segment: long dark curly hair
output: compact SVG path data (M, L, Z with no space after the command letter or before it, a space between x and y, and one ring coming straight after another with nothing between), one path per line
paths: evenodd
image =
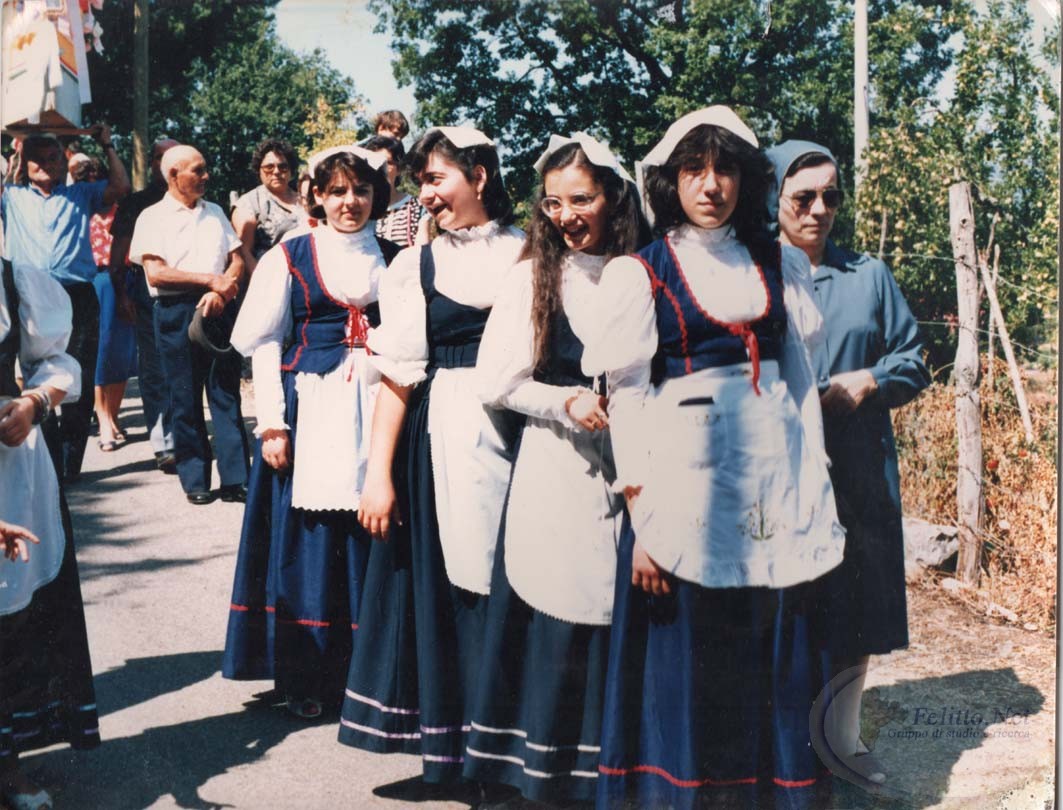
M557 150L548 159L541 172L542 177L520 258L532 260L533 293L531 314L534 331L534 367L541 371L549 361L547 349L553 317L562 307L562 259L568 249L556 225L542 210L539 204L545 194L545 179L550 172L572 166L586 170L605 195L607 206L602 248L605 256L611 258L638 250L651 240L650 228L641 210L636 188L611 170L591 163L578 143L570 143Z

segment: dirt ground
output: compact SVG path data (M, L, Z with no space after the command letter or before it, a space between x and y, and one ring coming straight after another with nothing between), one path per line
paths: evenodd
M978 615L941 588L931 576L908 587L910 648L871 660L862 713L862 737L889 773L886 784L872 793L844 782L836 786L834 808L939 808L1041 810L1053 807L1056 659L1054 635Z

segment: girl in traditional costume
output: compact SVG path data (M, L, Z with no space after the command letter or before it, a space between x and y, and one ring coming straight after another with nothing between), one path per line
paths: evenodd
M633 181L607 148L582 132L567 138L555 135L535 166L543 180L521 261L510 274L487 323L477 367L482 397L490 404L526 415L495 561L485 641L466 754L466 777L511 785L532 800L568 802L593 799L596 783L604 683L623 498L612 489L615 475L604 400L597 384L581 368L583 345L600 323L597 288L606 261L644 246L650 239Z
M273 247L260 259L232 334L232 345L253 362L259 448L252 470L240 544L222 674L233 679L274 679L279 696L293 713L306 718L318 717L325 706L339 707L351 654L370 543L357 518L367 462L372 409L379 378L367 359L366 333L374 320L379 282L398 247L375 236L372 221L387 209L389 187L380 156L356 146L339 146L317 153L309 162L323 225Z
M419 198L443 233L428 245L402 250L382 282L380 300L382 324L368 335L373 363L384 375L373 426L372 451L362 501L361 524L382 541L373 544L358 637L341 718L340 742L373 751L421 754L427 783L460 780L468 721L466 700L479 673L480 654L495 545L511 470L517 425L511 414L486 407L477 395L474 369L485 323L508 271L516 263L524 233L509 225L512 215L494 145L483 133L468 127L444 127L430 130L412 149L408 167L420 186Z
M810 742L810 709L826 682L816 601L818 578L840 562L845 536L838 522L823 444L820 408L808 350L823 328L811 294L806 256L767 237L766 197L772 172L749 128L729 109L717 105L679 118L644 161L645 191L662 237L631 257L617 258L605 268L600 289L607 321L584 352L583 369L609 375L609 409L618 480L628 500L632 527L620 549L597 797L599 808L620 807L633 798L640 807L807 807L823 802L827 780Z

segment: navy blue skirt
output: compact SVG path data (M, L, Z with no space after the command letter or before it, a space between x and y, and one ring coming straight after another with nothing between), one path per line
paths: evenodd
M53 580L35 591L29 605L16 613L0 616L0 774L16 766L19 753L66 742L76 749L94 748L100 744L98 717L77 562L70 520L65 498L61 495L60 505L66 538L64 554L58 574Z
M371 541L352 511L317 511L292 508L292 477L289 472L278 473L263 460L259 440L251 470L230 609L222 673L224 677L239 680L273 679L278 689L295 698L312 698L332 706L340 705L356 632L358 614ZM297 409L294 373L283 373L287 424L296 425ZM293 455L297 436L292 432Z
M819 580L784 589L752 588L712 589L675 579L671 596L653 597L630 584L633 533L626 521L618 562L617 589L606 691L597 807L601 810L624 807L624 801L646 808L824 808L830 796L830 777L810 745L810 710L832 671L821 640L822 617L816 608Z
M406 526L394 528L388 541L373 543L366 575L362 613L341 716L339 742L373 752L416 754L422 756L424 781L434 783L460 781L468 722L465 702L478 676L488 599L455 586L447 579L437 525L428 429L428 382L413 392L396 456L395 477Z
M478 686L471 703L470 724L464 772L467 779L511 785L531 800L558 803L593 800L597 781L605 678L608 659L609 627L568 623L548 616L527 605L512 589L505 572L504 539L500 537L496 553Z

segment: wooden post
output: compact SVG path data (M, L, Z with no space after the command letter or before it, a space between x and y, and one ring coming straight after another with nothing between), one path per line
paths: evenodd
M982 544L981 531L983 498L982 443L980 418L978 329L978 301L979 291L973 210L968 182L958 182L950 186L950 233L955 263L958 310L958 344L954 369L958 447L957 500L959 548L957 574L961 582L975 587L979 581Z
M878 255L878 259L882 262L884 255L887 237L888 219L887 211L884 209L882 212L880 227L880 235Z
M1020 372L996 293L995 282L989 275L986 265L981 263L980 267L986 291L990 304L991 316L1000 335L1000 340L1007 362L1024 430L1026 442L1032 444L1034 438L1031 419ZM1000 252L997 251L997 260Z
M995 319L990 311L988 330L988 343L987 352L988 362L987 366L988 380L987 382L990 392L995 392ZM992 275L992 279L993 287L995 288L999 275L999 256L1000 252L999 245L993 245L994 257Z
M135 190L140 190L146 187L150 181L149 130L149 41L148 37L149 23L149 0L135 0L134 11L134 39L133 68L134 76L133 99L133 185Z

